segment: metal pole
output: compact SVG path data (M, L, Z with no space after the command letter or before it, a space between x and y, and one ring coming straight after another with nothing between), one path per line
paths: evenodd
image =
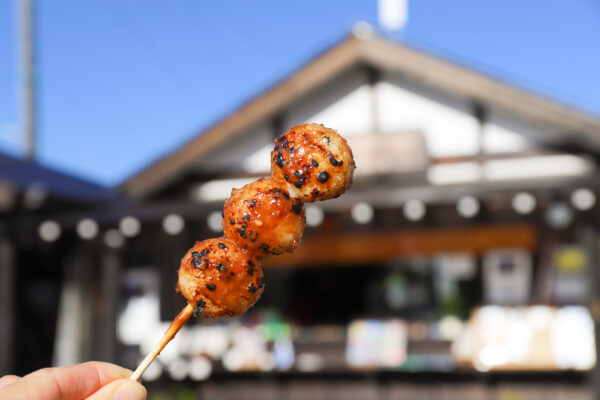
M34 35L34 0L20 0L21 35L21 51L22 67L23 109L24 127L26 138L26 155L29 160L35 159L36 145L35 94L36 83L35 76Z

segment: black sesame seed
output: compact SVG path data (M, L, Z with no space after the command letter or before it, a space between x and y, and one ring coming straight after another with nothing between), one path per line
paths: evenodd
M221 242L219 242L218 245L218 247L222 249L226 249L227 248L225 244Z
M197 269L202 269L202 261L199 259L193 259L191 263L192 263L193 267Z
M201 251L200 254L201 257L205 257L209 254L210 250L209 249L205 249Z
M246 229L239 229L238 227L237 231L242 238L247 238L247 236L245 230Z
M320 183L324 183L329 179L329 175L326 171L322 171L317 177L317 179Z
M330 138L327 136L325 136L325 138L328 144L332 143L331 142Z
M265 250L265 251L269 249L269 246L267 244L263 244L259 247L264 250Z
M201 256L199 252L194 251L194 252L191 253L192 257L196 259L199 259Z
M283 156L281 152L278 152L276 156L276 163L281 169L285 164L285 162Z
M218 270L222 272L223 271L227 268L226 267L225 265L221 263L217 263L216 267L217 269Z
M249 215L245 215L242 217L243 221L247 222L249 220L250 216Z
M231 218L233 219L230 219L230 223L231 225L235 225L235 219Z
M292 209L295 214L300 215L302 210L302 205L301 203L297 203L293 205L292 204Z
M305 174L304 176L303 174L298 181L294 183L294 187L295 186L300 189L304 185L306 178Z
M248 260L247 263L247 265L252 266L252 267L256 265L250 260Z
M286 141L286 136L282 135L283 136L278 137L277 141L281 143L281 142Z
M284 176L284 180L289 181L289 175L285 174L282 176Z
M339 161L337 160L332 156L330 156L329 160L332 165L335 166L339 166L343 165L343 161Z
M313 189L312 192L313 197L317 197L319 194L320 193L318 189Z
M248 292L253 293L255 293L257 289L252 283L251 283L248 288Z
M202 313L203 313L205 305L206 305L205 301L201 300L198 300L196 304L197 305L194 309L193 312L193 316L195 317Z
M295 147L290 147L289 149L289 153L292 154L294 153L295 149Z
M247 270L248 275L253 276L254 272L254 267L252 267Z
M289 200L290 198L289 194L285 192L283 192L283 196L287 199Z
M265 284L265 278L263 277L262 276L259 280L259 288L263 288Z
M204 286L208 289L208 290L213 291L216 289L216 285L212 284L208 284Z
M249 203L249 207L255 207L257 205L257 201L254 199L252 199Z
M313 159L311 163L311 166L314 168L318 166L320 164L315 160Z

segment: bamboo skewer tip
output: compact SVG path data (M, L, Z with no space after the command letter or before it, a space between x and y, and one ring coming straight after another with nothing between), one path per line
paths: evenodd
M149 366L171 340L188 319L193 315L194 308L189 302L183 310L177 315L171 324L149 354L144 359L130 377L131 380L139 381L142 375Z

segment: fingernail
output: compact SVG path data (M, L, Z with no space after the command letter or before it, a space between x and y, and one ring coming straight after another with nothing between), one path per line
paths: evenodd
M114 394L112 398L114 400L146 400L146 392L143 386L135 382L131 381L123 384Z

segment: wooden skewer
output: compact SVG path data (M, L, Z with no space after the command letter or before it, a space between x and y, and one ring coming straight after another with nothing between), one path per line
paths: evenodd
M130 378L132 380L139 380L144 372L152 362L160 353L166 345L170 342L181 327L190 317L193 314L194 308L189 302L186 307L179 313L153 349L144 359L138 367L133 373Z

